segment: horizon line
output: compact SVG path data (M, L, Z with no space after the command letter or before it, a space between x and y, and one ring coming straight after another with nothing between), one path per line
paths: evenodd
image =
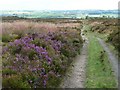
M56 10L58 9L54 10L50 9L36 10L32 9L34 10L30 9L32 10L27 9L29 10L25 9L27 10L0 10L1 11L71 11L75 10L73 11L80 10L106 10L104 11L111 10L120 10L118 9L62 9Z

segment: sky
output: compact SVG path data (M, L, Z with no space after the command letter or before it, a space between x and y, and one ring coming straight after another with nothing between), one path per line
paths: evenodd
M0 10L79 10L94 9L107 10L118 9L118 4L119 0L0 0Z

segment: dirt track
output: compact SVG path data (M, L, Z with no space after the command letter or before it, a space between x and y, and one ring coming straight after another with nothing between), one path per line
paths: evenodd
M82 35L82 34L81 32L82 37L85 41L85 42L81 50L81 54L76 57L75 61L71 66L70 70L66 75L64 78L64 79L61 85L59 86L62 88L84 88L84 84L85 80L86 76L85 78L86 74L85 76L86 70L86 66L87 58L88 54L87 56L88 50L88 41L86 37Z

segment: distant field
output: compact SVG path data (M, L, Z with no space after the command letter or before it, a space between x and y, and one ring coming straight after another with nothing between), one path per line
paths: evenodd
M21 10L17 10L15 11L2 11L2 14L0 15L5 16L16 16L26 18L79 18L94 17L102 17L117 18L118 16L118 10L65 10L51 11L47 10L45 11L46 10L41 11L37 11L33 10L35 11L30 10L32 11L27 10L19 11Z

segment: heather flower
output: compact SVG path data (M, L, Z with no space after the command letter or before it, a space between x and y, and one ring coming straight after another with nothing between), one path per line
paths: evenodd
M43 82L44 87L46 87L46 83L47 83L45 79Z
M5 48L1 48L3 49L2 52L3 54L9 50L8 47L3 47Z
M16 39L14 42L14 44L18 45L21 44L21 41Z
M45 69L43 67L41 70L41 74L44 75L45 75Z
M33 73L34 72L38 70L35 68L32 69Z
M9 42L9 46L13 46L15 44L13 42Z
M52 60L49 56L47 60L49 61L47 62L49 62L53 61Z

